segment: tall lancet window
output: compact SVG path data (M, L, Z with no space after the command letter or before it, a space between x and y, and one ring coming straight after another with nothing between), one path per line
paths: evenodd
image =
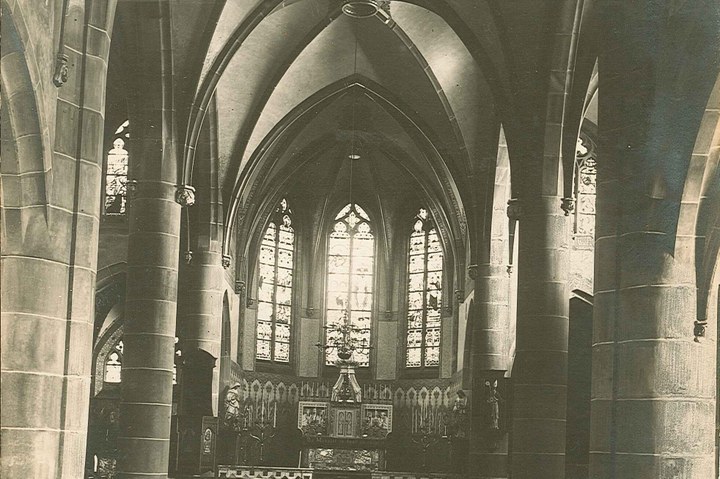
M348 318L351 325L360 330L353 333L358 343L370 344L371 313L373 302L373 285L375 242L369 215L358 205L353 203L345 206L336 216L332 231L329 236L328 247L328 264L326 316L327 326L340 326ZM361 367L369 367L369 353L367 349L354 351L352 359ZM338 358L337 350L328 348L325 358L326 365L335 364ZM338 332L328 328L326 335L326 344L339 342Z
M292 329L292 294L295 235L292 223L293 215L287 201L283 199L271 219L261 243L260 250L258 281L258 303L256 345L256 359L284 364L290 363L290 349Z
M106 216L117 216L124 215L126 211L128 168L129 153L125 147L130 136L129 129L129 120L124 121L114 133L112 147L107 153L107 160L105 174L105 190L104 211Z
M408 307L405 363L407 368L439 367L441 325L442 281L443 254L441 243L435 227L425 208L420 209L414 220L409 242L408 275Z

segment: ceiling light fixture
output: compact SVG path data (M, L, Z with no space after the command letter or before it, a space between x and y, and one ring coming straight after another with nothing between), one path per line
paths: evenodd
M343 5L342 8L343 13L353 18L368 18L377 14L381 7L379 0L346 0Z

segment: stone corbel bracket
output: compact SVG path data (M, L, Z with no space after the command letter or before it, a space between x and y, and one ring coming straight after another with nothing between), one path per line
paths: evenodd
M176 190L175 201L183 207L189 207L195 205L195 188L189 185L178 185Z

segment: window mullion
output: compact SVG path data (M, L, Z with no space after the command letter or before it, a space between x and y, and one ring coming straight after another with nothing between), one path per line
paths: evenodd
M421 343L421 369L425 369L426 359L426 352L427 316L428 312L427 297L429 293L428 282L428 246L429 236L426 229L423 234L425 239L424 244L423 267L423 301ZM425 229L425 225L423 222L423 226Z
M354 234L355 232L353 228L349 228L349 249L348 272L348 282L346 298L347 302L346 308L348 316L348 321L352 326L351 309L351 297L353 277L352 273L354 250Z
M280 232L280 226L277 224L275 243L274 268L273 296L272 301L272 309L271 326L272 330L271 345L271 359L274 363L276 360L275 356L276 348L276 332L277 310L277 300L278 278L279 269L278 266L279 262Z

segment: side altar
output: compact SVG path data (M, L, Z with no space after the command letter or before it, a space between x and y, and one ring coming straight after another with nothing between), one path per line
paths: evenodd
M298 406L298 427L302 432L301 466L319 470L352 471L372 471L385 470L386 441L393 428L393 406L387 402L363 402L362 394L355 375L355 364L348 360L339 359L340 374L331 392L330 401L323 402L313 401L299 401Z

